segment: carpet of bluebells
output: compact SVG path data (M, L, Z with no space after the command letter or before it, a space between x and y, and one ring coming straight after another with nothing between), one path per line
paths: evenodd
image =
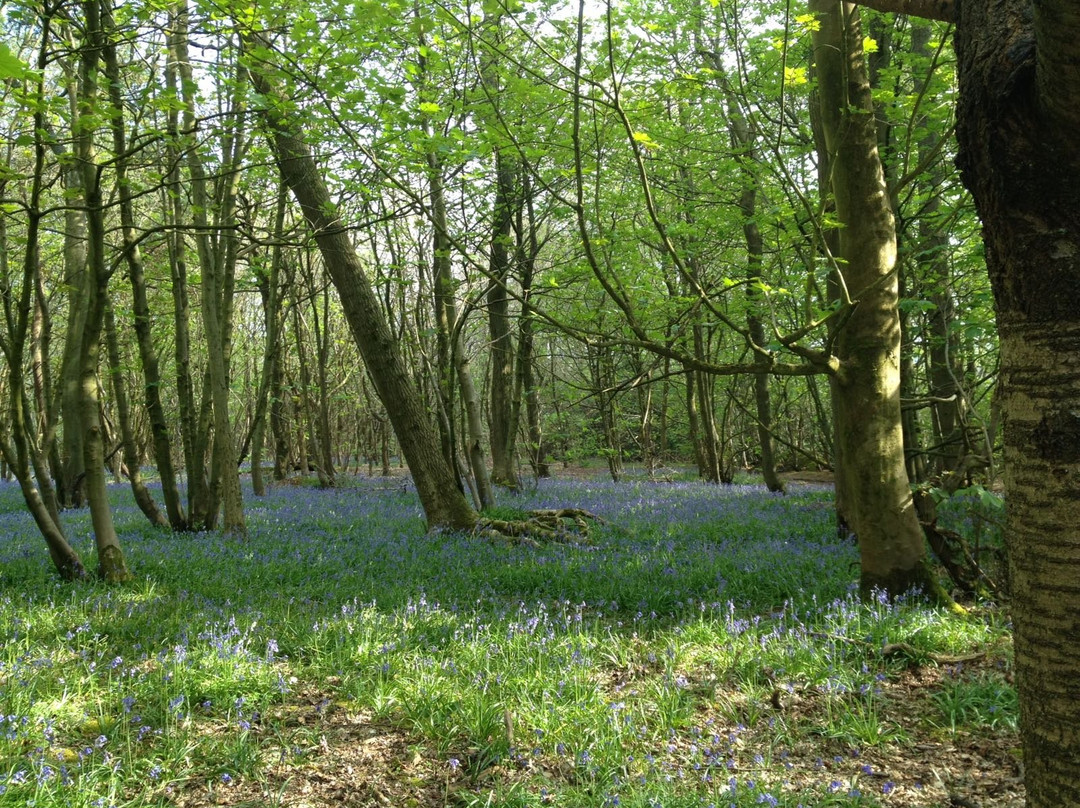
M406 481L358 478L328 492L304 485L279 486L262 499L245 492L249 536L241 540L212 533L177 535L150 529L122 485L112 488L117 524L136 582L122 587L59 583L15 485L0 483L0 807L190 805L196 791L210 804L242 804L228 796L286 769L296 779L329 749L315 722L296 718L298 700L314 710L367 716L408 733L428 801L441 805L693 807L915 805L925 784L912 772L882 770L885 750L912 742L909 725L891 718L888 684L904 674L906 662L881 655L885 644L903 642L917 653L963 654L997 646L1008 631L1001 617L958 621L918 601L860 603L853 593L859 561L853 544L836 536L830 490L805 486L785 497L751 485L719 488L695 483L544 481L528 492L501 497L505 508L577 506L606 518L586 544L527 547L461 535L426 534L416 496ZM1004 672L963 673L958 666L927 701L922 726L939 737L989 726L1015 730L1015 696ZM89 567L95 564L87 512L65 513L66 529ZM284 776L278 800L243 804L289 804Z

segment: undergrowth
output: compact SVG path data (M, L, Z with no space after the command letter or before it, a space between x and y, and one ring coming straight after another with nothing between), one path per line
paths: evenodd
M122 588L57 582L15 485L0 485L0 806L174 806L182 793L225 805L243 782L268 782L273 771L302 772L328 743L313 725L324 711L364 715L404 731L426 761L442 804L599 806L878 806L924 786L911 772L877 771L868 761L875 751L912 743L916 726L898 719L888 685L935 654L987 653L1002 673L951 668L924 702L927 731L956 733L983 726L1015 729L1016 697L1007 679L1006 628L991 609L977 619L957 620L929 608L916 597L896 603L856 601L856 549L834 537L829 491L805 489L781 498L749 485L719 489L694 483L546 482L526 495L504 495L500 515L572 504L602 516L589 545L504 546L467 536L426 535L414 493L359 480L331 492L284 485L246 503L249 537L244 541L211 534L173 535L148 528L123 487L113 489L117 521L136 583ZM64 520L84 560L93 565L88 513L72 512ZM917 660L882 654L888 644L901 643Z

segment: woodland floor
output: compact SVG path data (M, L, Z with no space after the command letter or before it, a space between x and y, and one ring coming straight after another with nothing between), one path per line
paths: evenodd
M265 779L209 791L201 784L175 795L177 808L199 808L212 805L300 808L391 806L435 808L458 805L500 805L495 787L528 780L537 764L532 761L494 766L475 777L447 769L446 762L427 753L424 740L395 725L332 702L333 692L309 691L276 711L307 738L318 733L309 761L301 765L269 762ZM1025 803L1017 732L998 727L979 731L964 729L952 734L928 733L921 717L930 710L931 694L955 668L913 664L901 676L883 684L884 698L890 705L889 717L909 740L851 754L834 754L835 747L809 739L787 752L788 779L795 788L821 781L823 770L848 775L855 769L873 772L864 778L877 793L886 781L895 780L917 785L892 791L886 804L898 808L1019 808ZM815 712L814 693L782 694L759 707L792 718ZM832 485L832 471L785 471L781 476L788 485ZM1001 669L1005 647L960 665L969 676ZM601 467L573 465L554 468L555 478L591 480L606 473ZM546 767L548 780L574 782L574 767L556 762ZM736 725L723 728L739 735L739 743L750 749L757 746L753 731ZM708 702L700 706L700 719L724 722ZM615 693L634 671L617 673L607 685ZM719 700L740 698L736 684L725 695L722 684L714 697ZM690 475L690 468L657 470L656 480L673 474ZM538 798L536 805L564 804L549 796Z
M691 654L672 658L676 667L663 668L648 650L645 632L638 657L623 651L579 671L605 706L644 696L659 680L678 680L688 711L656 756L667 759L648 769L699 782L703 775L685 762L702 759L697 746L707 746L697 727L707 727L715 746L725 745L726 767L713 768L719 783L739 777L739 794L729 802L733 808L778 804L767 793L816 794L797 803L805 808L864 805L885 808L1021 808L1024 796L1015 718L999 721L983 703L979 719L964 718L965 704L953 705L962 720L943 720L943 693L966 699L957 683L988 682L1011 691L1011 643L1006 633L989 633L973 647L950 657L947 642L909 659L885 659L879 636L862 635L857 620L828 635L808 622L803 641L833 643L836 669L862 666L863 682L878 682L867 702L855 693L840 698L828 685L801 683L795 674L760 666L747 678L748 659L732 658L722 665ZM259 756L241 776L227 777L216 767L200 777L198 765L179 777L160 781L141 796L122 785L128 796L117 807L149 805L194 808L213 806L300 808L356 807L447 808L451 806L534 806L650 808L677 808L704 803L626 795L621 802L608 786L591 792L574 754L557 753L549 746L514 755L513 746L531 746L528 720L506 713L505 746L512 751L477 765L476 738L438 739L400 717L412 714L407 701L392 709L374 710L337 675L312 676L313 666L270 699L245 728L245 745ZM216 698L213 711L193 709L175 727L196 737L189 744L226 745L237 730L235 712L219 713ZM816 487L820 493L797 508L826 524L828 472L797 472L784 475L794 488ZM603 504L614 492L602 466L555 468L556 477L581 485ZM340 491L322 504L321 493L291 486L286 502L302 502L300 518L309 520L322 511L331 516L346 500ZM360 491L406 500L397 469L392 484L369 478ZM632 637L598 606L594 635L603 646L601 630L620 632L620 642L638 643L636 630ZM758 503L745 519L754 520L771 505L752 492L734 495ZM919 633L910 618L901 616L897 625L885 630L890 639L906 626ZM29 804L16 800L0 786L0 807ZM0 663L0 721L8 680ZM268 524L282 524L285 518L268 509ZM791 728L778 746L776 725ZM435 606L437 620L458 615ZM355 651L352 658L366 661L376 653ZM675 479L686 479L687 469L668 470ZM768 636L761 636L760 648L765 661ZM309 643L325 629L315 623ZM153 674L152 654L141 667ZM110 802L87 800L86 805L107 807ZM625 777L642 774L635 762ZM302 642L297 638L296 661L300 663ZM837 718L835 711L848 709L853 714ZM762 613L763 626L777 614ZM668 795L679 794L677 786L666 786ZM726 797L715 808L729 808ZM69 804L39 800L38 805ZM645 491L663 491L661 483ZM996 615L1003 607L988 605ZM870 714L858 712L871 703Z

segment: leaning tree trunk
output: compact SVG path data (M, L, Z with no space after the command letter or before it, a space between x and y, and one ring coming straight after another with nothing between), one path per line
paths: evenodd
M340 295L343 311L380 398L389 415L418 492L429 528L471 529L478 517L466 500L439 449L439 440L425 412L420 394L400 356L399 349L337 209L319 173L310 150L282 110L286 104L264 73L256 66L251 73L255 87L269 102L261 111L270 143L285 181L294 194L312 230L332 280Z
M983 221L987 264L996 301L1001 361L1001 399L1004 416L1004 464L1016 666L1028 807L1045 808L1080 805L1080 566L1080 168L1076 138L1080 124L1080 7L1071 0L967 0L957 3L956 42L960 88L957 129L962 175Z
M837 337L836 350L840 363L835 386L836 435L843 460L836 483L845 504L845 515L858 539L861 559L860 588L865 596L876 588L895 596L917 586L927 588L932 584L924 558L924 538L916 515L904 461L900 403L899 327L895 224L878 151L875 119L863 52L862 37L856 6L836 0L810 0L810 10L818 15L819 27L813 34L823 132L831 166L831 189L840 223L838 267L844 286L855 303L854 311Z

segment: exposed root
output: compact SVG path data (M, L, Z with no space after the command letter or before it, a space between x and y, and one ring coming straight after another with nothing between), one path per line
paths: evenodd
M588 544L590 536L590 523L607 524L604 519L586 510L577 508L531 510L527 512L527 518L508 520L481 517L473 531L474 535L509 543L534 547L552 543L573 544Z

